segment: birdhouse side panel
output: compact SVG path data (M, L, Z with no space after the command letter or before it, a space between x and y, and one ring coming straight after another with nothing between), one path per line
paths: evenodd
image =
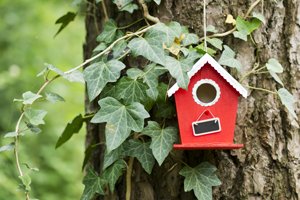
M217 71L208 64L206 64L191 79L187 90L180 89L175 93L175 97L178 120L180 132L181 142L189 144L190 143L200 143L204 144L211 143L231 143L233 142L237 108L238 104L238 98L240 95ZM205 79L210 80L216 83L219 88L220 92L220 97L213 105L209 106L203 106L196 102L193 96L193 89L198 82ZM203 120L208 120L211 119L219 119L220 125L221 130L213 133L202 135L195 136L192 124L195 122ZM204 112L208 110L210 112Z

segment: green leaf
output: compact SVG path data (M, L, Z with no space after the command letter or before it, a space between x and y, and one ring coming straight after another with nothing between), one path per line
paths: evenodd
M236 24L237 30L243 32L241 33L246 33L248 35L254 31L254 30L258 29L261 23L259 19L254 18L249 21L244 20L244 19L239 16L238 16L236 20Z
M124 169L126 169L126 164L124 160L118 160L111 166L105 170L101 176L109 185L110 191L113 192L115 187L115 185L120 176L123 174Z
M131 68L126 71L127 76L131 79L136 79L142 76L144 73L141 69L135 68Z
M160 5L161 1L162 0L152 0L158 5Z
M175 38L179 38L182 33L182 29L181 25L177 22L174 22L174 21L167 24L162 23L158 23L153 27L151 31L155 34L159 35L159 38L156 39L159 41L161 41L161 45L163 43L168 46L171 46L174 42ZM192 34L190 38L191 39L195 39ZM187 43L189 42L187 41L186 41Z
M83 124L84 119L83 118L81 114L78 115L72 120L73 121L68 123L62 134L59 138L56 144L56 147L54 148L57 148L64 144L66 142L75 134L79 132Z
M122 99L127 103L138 102L142 103L146 102L147 98L146 90L148 89L147 85L140 80L136 79L131 79L127 77L122 77L118 82L116 88L117 97L120 99Z
M169 99L167 95L168 85L167 85L164 83L160 83L158 87L159 94L157 98L156 103L153 108L154 108L153 111L155 118L160 118L158 119L165 118L169 119L175 117L175 107L173 103L169 102Z
M269 71L270 75L274 78L274 80L280 84L280 85L284 86L283 82L281 80L278 75L274 72L273 71Z
M189 191L194 190L194 193L198 200L212 200L212 186L217 186L221 184L220 180L217 177L214 173L217 169L212 165L206 162L204 162L194 168L193 168L186 166L179 172L179 174L185 177L184 182L184 188L185 192Z
M27 174L22 175L24 176L19 176L19 178L21 181L26 191L30 191L31 189L30 185L31 183L31 179L29 175Z
M235 69L240 70L242 67L241 63L236 59L235 60L235 55L236 55L234 51L229 47L226 45L224 45L224 49L220 58L218 62L219 62L219 64L234 68L237 68Z
M281 64L279 63L277 59L271 58L271 60L270 58L266 64L266 66L268 70L273 72L276 73L281 73L283 72L283 68Z
M153 156L150 147L150 142L144 143L137 140L129 140L125 148L126 150L124 153L129 156L137 158L137 159L141 164L145 171L149 174L151 174L151 172L155 163L155 160Z
M14 149L15 145L14 143L9 143L11 144L5 145L0 147L0 152L2 152L12 150Z
M62 77L71 82L74 82L85 83L83 76L83 75L80 71L76 70L77 71L74 71L70 73L64 73L63 72Z
M59 29L55 35L55 36L59 34L68 24L74 20L77 14L73 12L69 12L67 13L56 20L55 24L61 24L61 25Z
M101 43L92 51L95 52L100 52L107 48L107 45L106 44L102 42L103 43Z
M206 29L207 32L210 32L215 33L219 31L215 28L216 27L212 25L208 25Z
M96 173L93 169L89 168L87 173L83 180L83 183L85 186L83 193L81 197L81 200L91 200L96 195L94 194L99 194L104 195L103 187L105 184L105 180L101 179Z
M112 49L113 53L113 56L116 60L119 56L123 56L121 55L123 54L127 51L125 51L127 47L127 42L124 40L122 40L116 44Z
M22 101L23 103L23 104L27 105L31 105L33 102L42 97L43 96L30 92L32 91L28 91L22 94L23 99L18 100L18 99L13 100L16 101Z
M247 33L246 32L238 31L234 31L233 34L235 38L237 38L241 39L245 41L247 41Z
M125 105L121 103L117 100L111 97L107 97L102 99L98 102L101 108L91 120L92 123L98 123L107 122L105 129L106 140L107 150L109 152L115 149L120 146L129 135L131 130L139 132L143 129L144 123L144 119L149 117L149 115L142 104L136 102Z
M222 50L222 47L223 41L219 39L215 38L207 38L207 42L211 44L213 46L220 50Z
M296 102L293 96L289 91L284 88L280 88L277 92L283 105L287 108L290 114L296 119L298 119L298 118L294 110L294 103Z
M18 135L16 132L9 132L5 134L4 137L4 138L8 138L15 137Z
M262 13L253 12L252 15L252 17L258 19L259 20L264 24L266 24L266 21L264 15L260 14Z
M55 93L51 92L47 92L46 94L46 98L49 102L54 103L61 101L65 101L65 99L59 95Z
M217 53L216 52L214 49L207 47L207 51L205 48L204 43L202 43L198 45L194 48L198 51L199 54L203 55L207 53L212 56L213 56Z
M84 75L84 79L86 80L87 84L87 89L90 101L94 100L101 92L108 82L115 82L120 76L120 74L121 70L125 68L125 66L122 62L115 60L110 60L109 62L105 63L102 61L93 64L86 68L83 73Z
M199 42L199 38L196 34L190 33L188 34L186 34L182 42L183 47L184 46L187 46L193 44L197 44Z
M147 128L146 126L142 132L142 133L151 137L152 138L150 147L152 150L152 152L159 165L161 165L172 149L173 148L173 144L177 139L177 130L175 127L171 127L161 128L159 124L154 121L150 121L149 120Z
M83 171L91 156L93 152L96 148L100 148L98 147L100 144L101 143L97 143L95 144L91 144L86 147L84 154L84 158L82 166L82 171Z
M37 110L29 108L25 110L25 115L31 124L36 125L36 126L41 124L45 124L45 123L43 119L46 116L47 112L43 110Z
M113 0L113 3L117 6L120 11L126 11L130 13L133 13L134 10L138 9L138 7L135 3L131 3L134 1L132 0Z
M148 30L144 38L140 38L142 37L132 39L129 43L128 46L131 50L133 54L133 55L137 56L139 55L144 57L153 62L163 65L165 64L165 54L161 40L161 35L159 31Z
M26 123L26 125L32 133L38 134L41 133L41 129L37 126L34 125L30 123Z
M157 96L158 96L158 92L157 88L158 84L158 77L167 71L167 70L154 64L149 64L144 70L143 78L144 84L145 82L148 86L150 88L146 90L147 95L151 98L151 99L156 100Z
M187 74L188 70L189 70L188 66L184 65L180 61L175 59L175 58L168 56L166 58L166 63L165 67L167 68L171 75L171 76L175 78L179 87L186 89L187 89L189 82L189 78Z
M125 145L122 145L117 148L113 150L108 153L109 152L105 152L104 158L103 161L103 170L104 170L112 164L117 160L123 158L124 146Z
M107 44L111 43L115 38L117 30L118 30L118 28L114 20L111 19L107 21L104 25L104 27L102 33L99 35L98 36L96 40L99 42L103 42Z

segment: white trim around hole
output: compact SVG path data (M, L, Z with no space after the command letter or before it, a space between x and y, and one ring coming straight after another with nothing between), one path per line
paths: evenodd
M219 87L217 83L214 81L210 79L203 79L199 81L194 85L192 92L192 95L195 102L200 105L205 107L214 105L219 99L220 97L221 92ZM213 86L214 87L216 91L216 95L213 101L207 103L200 101L200 100L197 95L197 90L201 84L209 84Z

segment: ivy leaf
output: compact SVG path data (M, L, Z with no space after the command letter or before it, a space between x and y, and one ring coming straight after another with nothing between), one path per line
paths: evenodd
M124 169L126 169L126 164L124 160L118 160L111 166L105 170L101 176L101 177L108 182L111 193L112 192L114 191L115 185L120 176L123 174Z
M118 30L118 28L114 20L110 19L104 24L104 27L102 33L95 39L99 42L103 42L107 44L111 43L115 38L117 30Z
M4 137L4 138L8 138L15 137L18 135L16 132L9 132L5 134Z
M80 71L76 70L77 71L74 71L70 73L64 73L63 72L62 77L71 82L74 82L85 83L83 76L83 75Z
M102 61L93 64L86 68L83 73L84 75L84 79L86 80L87 84L87 89L90 101L94 100L101 92L105 86L108 82L115 82L120 76L120 74L121 70L125 68L125 65L121 62L116 60L112 60L106 63Z
M194 48L199 52L199 54L205 55L204 54L208 53L209 55L213 56L217 53L216 52L214 49L207 47L207 51L206 48L205 50L204 43L202 43L198 45Z
M149 115L142 104L135 102L125 105L121 103L117 100L111 97L107 97L102 99L98 102L101 108L91 120L92 123L98 123L107 122L105 129L106 140L107 150L109 152L115 149L120 146L129 135L131 130L139 132L143 129L144 123L144 119L149 117Z
M84 119L83 118L81 114L78 115L72 120L73 121L68 123L62 134L59 138L56 144L55 148L58 148L66 142L75 134L79 132L83 124Z
M117 59L118 57L125 53L127 45L127 42L124 40L122 40L116 44L112 49L113 53L113 57Z
M29 108L25 110L25 115L31 124L36 125L36 126L41 124L45 124L44 120L42 119L46 116L47 112L47 111L42 110L38 110L30 108Z
M102 42L102 43L99 44L93 51L93 52L97 52L95 53L100 52L106 49L107 47L107 45L106 44Z
M236 38L243 39L241 40L247 41L247 33L242 31L234 31L233 34L235 38Z
M159 124L154 121L150 121L149 120L147 128L146 126L142 132L142 133L151 137L152 139L150 147L155 158L160 166L168 155L171 150L172 150L173 144L177 139L177 129L174 127L161 128Z
M161 34L159 31L148 30L144 38L140 38L142 37L132 39L129 43L128 46L131 50L133 54L133 55L137 56L139 55L144 57L153 62L163 65L165 64L165 53L163 47L162 49Z
M103 170L104 170L112 164L117 160L122 158L123 156L124 149L124 145L122 145L117 148L113 150L108 153L109 152L105 152L104 158L103 161Z
M207 42L211 44L213 46L220 50L222 50L222 47L223 41L219 39L215 38L207 38Z
M137 158L137 159L141 164L145 171L149 174L151 174L151 172L155 163L155 160L153 156L150 147L150 142L144 143L137 140L129 140L125 148L126 149L125 154L129 156Z
M188 66L184 65L179 61L172 57L168 56L166 58L166 64L165 66L168 70L172 76L173 77L175 78L179 87L182 88L187 89L189 81L189 78L187 74L188 70Z
M266 24L266 21L264 15L260 14L262 13L253 12L252 15L252 17L258 19L259 20L264 24Z
M221 184L220 180L218 178L214 173L217 169L212 165L206 162L204 162L194 168L193 168L186 166L179 172L179 174L185 177L184 182L184 189L186 192L189 191L194 190L194 193L198 200L212 200L212 186L217 186Z
M54 103L61 101L65 101L65 99L59 95L55 93L51 92L47 92L46 94L46 98L49 102Z
M160 5L161 1L162 0L152 0L158 5Z
M211 25L208 25L206 29L207 32L211 32L214 33L218 32L218 31L215 26Z
M73 12L69 12L67 13L59 18L59 19L56 20L55 24L61 24L60 28L59 29L55 35L56 36L71 22L74 20L77 14Z
M11 143L7 145L5 145L0 147L0 152L9 151L9 150L13 150L15 146L15 143Z
M113 3L117 6L120 11L126 11L130 13L133 13L134 10L138 9L138 7L135 3L131 3L134 1L132 0L113 0Z
M157 38L163 43L168 46L171 46L175 40L176 38L180 38L182 32L182 28L180 24L178 22L174 22L174 21L167 24L162 23L158 23L154 26L152 31L153 33L157 33L160 37L161 38Z
M23 99L16 99L13 101L19 101L23 102L23 104L27 105L31 105L33 102L42 97L43 96L34 93L30 91L28 91L22 94Z
M89 168L86 176L84 177L83 182L83 183L85 186L83 193L81 197L81 200L90 200L96 195L94 194L99 194L104 195L103 187L105 183L105 180L101 179L96 173L95 171L90 168Z
M32 133L38 134L41 133L41 129L37 126L30 123L26 123L26 125Z
M126 102L125 103L139 102L143 103L146 102L147 98L147 95L145 91L148 89L147 85L140 80L136 79L131 79L127 77L122 77L118 82L116 88L117 97L120 99L122 99Z
M167 69L158 66L154 64L149 64L144 70L143 78L144 82L148 85L149 89L146 90L147 95L152 99L155 100L157 99L158 93L157 87L158 85L158 77L167 71L165 70Z
M292 116L296 119L298 119L298 118L294 110L294 103L296 102L293 96L289 91L284 88L280 88L277 92L277 93L279 96L282 103L288 110Z
M276 73L281 73L283 72L283 68L281 64L279 63L277 59L271 58L271 60L270 58L266 64L266 66L268 70L273 72Z
M244 20L242 17L238 16L236 20L236 24L237 30L243 32L241 33L246 33L248 35L250 34L259 27L261 23L259 19L255 18L254 18L249 21Z
M234 51L229 47L226 45L224 45L224 49L218 62L219 62L219 64L234 68L237 68L235 69L240 70L242 67L241 63L236 59L235 60L235 55L236 55Z
M168 85L164 84L165 83L160 83L158 87L159 94L157 98L156 103L154 107L154 111L153 111L155 118L167 118L169 119L174 117L175 115L175 109L174 104L173 104L169 102L169 98L167 96Z
M31 183L31 179L29 175L27 174L22 175L24 176L19 176L20 181L21 179L22 184L26 191L30 191L31 189L30 185Z
M236 23L236 21L231 14L228 14L226 18L225 23L235 25Z
M191 33L187 33L189 34L186 34L182 42L183 47L184 46L188 46L192 44L197 44L199 41L199 37L195 34Z
M281 80L278 75L274 72L273 71L269 71L270 75L274 78L274 80L280 84L280 85L284 86L283 82Z

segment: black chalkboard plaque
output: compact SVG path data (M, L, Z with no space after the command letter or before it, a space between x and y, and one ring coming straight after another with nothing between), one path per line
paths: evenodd
M221 127L219 118L211 118L213 119L202 120L194 122L192 124L194 135L197 136L204 135L221 131Z

